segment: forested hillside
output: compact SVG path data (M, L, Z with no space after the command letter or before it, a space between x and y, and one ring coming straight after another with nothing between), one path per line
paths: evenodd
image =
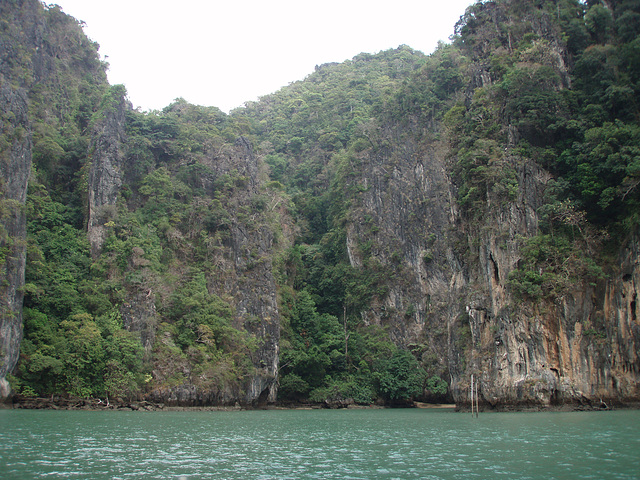
M639 202L640 198L640 1L500 0L474 3L452 29L452 42L427 55L404 46L374 54L363 53L344 63L320 65L309 76L226 115L215 107L194 106L179 98L161 111L133 111L123 86L109 86L96 44L84 37L81 24L55 6L45 7L36 0L13 0L0 4L0 226L2 378L7 375L15 397L70 395L188 405L313 402L337 405L422 401L468 402L471 373L478 379L481 402L490 407L639 402L640 338L637 298L640 282Z

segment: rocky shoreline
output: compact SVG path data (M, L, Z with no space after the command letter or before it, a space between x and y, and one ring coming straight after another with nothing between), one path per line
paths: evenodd
M352 402L300 403L280 403L261 405L242 405L238 403L231 405L172 405L144 400L113 400L97 398L60 397L57 396L45 398L39 397L27 397L19 395L15 395L4 403L0 404L0 408L13 409L81 410L98 411L110 410L147 411L228 411L251 410L287 410L298 409L302 410L325 409L372 409L395 408L441 408L456 409L456 404L449 404L410 402L400 405L386 405L380 404L360 405Z
M0 404L0 408L13 409L79 410L96 411L147 411L151 412L160 411L235 411L246 410L339 409L372 409L395 408L451 409L462 413L471 411L466 405L414 402L401 405L359 405L354 403L328 404L294 404L242 405L238 403L231 405L169 405L142 400L131 401L94 398L60 397L39 398L16 395L4 403ZM495 407L481 408L480 412L532 412L555 411L565 412L576 411L603 411L625 409L640 409L640 404L606 404L602 403L598 405L580 404L569 404L548 406L520 405L504 405Z

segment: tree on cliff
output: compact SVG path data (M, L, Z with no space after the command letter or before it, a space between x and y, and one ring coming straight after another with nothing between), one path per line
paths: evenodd
M10 150L31 131L33 141L22 144L34 157L25 209L27 242L10 233L6 220L22 210L6 193L8 174L0 179L0 266L6 266L16 245L26 246L26 285L9 282L24 299L24 342L12 385L19 394L53 394L178 397L189 404L272 401L278 381L281 400L344 403L395 402L445 394L451 378L457 396L472 360L500 363L497 351L517 305L549 313L571 290L600 284L622 267L615 264L622 242L637 230L640 195L640 115L637 102L640 86L640 0L608 2L497 0L472 4L456 26L453 41L427 56L406 46L319 67L307 77L227 115L216 108L192 105L179 98L161 111L142 113L129 109L116 119L118 136L101 143L106 111L114 100L126 107L124 88L108 86L96 47L61 9L27 1L2 4L0 94L4 107L0 121L0 166L5 173ZM92 175L112 176L113 200L92 213L89 199ZM603 352L613 328L599 315L583 332L590 351ZM92 257L85 229L91 215L102 236L99 252ZM8 84L20 86L25 108L20 110L15 96L4 95ZM500 312L484 303L489 291L502 294ZM105 158L120 160L100 170L101 145L110 145ZM473 306L484 323L478 327L469 311ZM488 338L493 344L478 352L478 345ZM29 16L14 6L30 4ZM489 243L485 233L501 230ZM516 217L523 225L506 229ZM37 36L36 23L48 34ZM463 289L458 299L446 296Z

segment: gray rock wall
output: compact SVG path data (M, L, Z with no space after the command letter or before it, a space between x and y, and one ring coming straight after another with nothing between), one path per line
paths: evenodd
M26 256L26 220L25 207L28 180L31 167L31 139L29 122L27 116L28 109L25 91L14 88L0 73L0 129L7 144L0 152L0 399L6 398L10 393L10 387L6 379L17 363L22 335L22 308L24 295L23 290L25 279L24 273Z
M388 326L395 342L429 354L448 372L452 400L462 406L468 403L471 373L478 379L481 403L498 408L507 406L536 407L564 404L595 406L640 401L639 382L640 323L638 319L638 268L640 251L636 237L628 241L620 254L620 269L595 286L580 280L557 301L522 302L513 297L508 284L509 274L519 265L522 240L538 233L538 209L541 205L550 175L533 162L514 156L504 160L517 171L518 198L507 200L488 194L483 215L473 218L462 217L455 201L455 180L448 177L446 149L436 142L420 147L413 133L403 136L390 127L386 134L392 148L366 154L353 181L362 186L355 197L351 220L347 227L347 246L352 265L362 269L364 262L357 245L372 241L371 254L394 272L388 282L388 293L382 298L372 299L372 308L360 313L365 321Z
M236 327L245 330L258 339L258 348L250 355L256 373L246 381L243 396L239 399L242 403L253 404L276 401L279 354L280 324L279 315L276 297L276 286L273 274L273 259L275 251L273 232L266 222L265 212L255 212L247 219L236 212L230 232L230 248L221 259L222 281L216 285L216 293L222 297L226 294L232 298L232 303L235 307ZM225 168L229 172L234 169L238 169L239 173L246 177L246 188L239 194L238 207L250 205L252 200L259 192L264 179L259 160L254 154L250 143L241 136L235 144L234 154L228 158L229 162L217 162L218 168Z
M102 109L100 117L96 122L92 136L93 146L90 160L88 199L89 217L87 231L91 247L91 253L94 258L98 256L108 232L106 224L115 218L116 212L116 203L119 190L122 185L124 157L122 151L122 147L125 140L125 117L126 109L130 107L122 94L114 99L114 104Z
M267 207L255 208L256 196L267 195L264 191L265 174L262 164L245 138L241 137L234 144L199 160L213 171L213 178L203 178L203 188L207 191L212 190L215 180L224 175L235 178L236 186L225 194L224 206L229 218L223 229L225 233L210 248L208 253L212 271L207 274L209 291L229 303L234 312L233 326L253 337L257 347L248 354L253 367L253 375L241 380L239 387L202 384L195 385L188 382L175 387L154 389L148 397L155 401L175 405L245 404L250 405L262 404L276 400L279 355L280 319L276 295L276 285L273 273L273 262L277 249L283 247L276 245L270 218L278 203L269 197ZM125 320L143 332L142 325L149 325L148 321L139 322L141 315L153 320L154 315L144 313L134 307L135 302L132 298ZM182 367L189 378L189 366L185 363ZM154 367L160 372L165 366L154 363ZM170 342L169 338L157 338L158 342Z

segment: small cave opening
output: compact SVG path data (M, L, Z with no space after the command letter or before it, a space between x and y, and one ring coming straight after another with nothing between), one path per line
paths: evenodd
M493 269L493 277L496 283L499 283L500 279L499 274L499 270L496 262L491 253L489 256L489 258L491 261Z
M261 392L256 402L257 406L262 407L266 406L268 402L268 398L270 393L270 387L268 386Z
M637 307L637 302L636 304L637 297L635 293L630 303L630 308L632 319L635 323L637 320L637 313L636 311Z

